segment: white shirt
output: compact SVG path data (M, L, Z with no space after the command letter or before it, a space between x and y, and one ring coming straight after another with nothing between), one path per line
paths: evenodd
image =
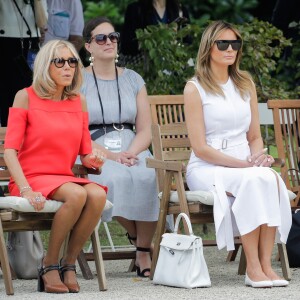
M20 14L13 0L0 0L0 37L25 38L30 38L30 34L29 34L27 25ZM23 0L16 0L16 2L19 7L21 12L29 26L31 33L31 37L38 37L39 33L36 28L34 16L32 8L30 4L26 4ZM46 0L41 0L45 8L46 6Z
M84 25L83 10L82 5L80 0L47 0L48 14L48 19L47 30L45 36L45 43L50 40L59 39L68 40L70 35L82 36L83 29Z

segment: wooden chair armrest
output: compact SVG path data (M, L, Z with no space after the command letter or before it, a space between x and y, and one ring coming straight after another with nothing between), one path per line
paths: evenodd
M88 168L80 164L75 164L72 169L73 173L76 175L83 175L92 174L97 175L101 174L101 169L96 169Z
M275 161L272 165L272 167L283 167L285 164L285 160L281 158L274 158Z
M181 172L185 169L183 164L181 163L183 162L171 161L164 161L151 158L146 158L146 166L149 168L162 169L160 170L173 171Z

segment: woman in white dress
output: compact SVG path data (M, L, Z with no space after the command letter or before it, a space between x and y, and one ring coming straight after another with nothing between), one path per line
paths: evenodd
M247 261L245 284L254 287L287 286L288 282L279 277L271 267L271 258L276 232L282 243L286 243L287 238L291 225L291 210L286 187L278 174L270 168L274 160L272 156L266 154L260 132L257 98L255 87L250 75L246 72L239 69L239 65L242 53L242 41L240 33L230 24L223 21L217 21L210 24L203 33L198 52L195 75L186 85L184 92L186 122L193 151L191 155L187 170L187 184L191 190L208 190L214 192L214 215L218 248L227 247L227 250L234 250L234 244L233 237L240 234Z
M127 235L131 243L137 246L136 261L138 276L149 277L151 264L150 255L150 248L158 217L159 204L157 194L155 171L146 167L145 158L152 156L148 148L151 142L151 116L145 83L141 76L132 70L115 66L119 39L119 33L114 28L110 20L104 17L98 17L91 20L85 25L84 36L86 40L85 47L90 55L91 64L85 69L82 93L86 96L89 115L90 132L96 148L104 152L108 158L100 176L90 176L92 180L99 182L108 187L108 198L114 205L109 214L104 214L102 220L109 221L113 216L127 231Z

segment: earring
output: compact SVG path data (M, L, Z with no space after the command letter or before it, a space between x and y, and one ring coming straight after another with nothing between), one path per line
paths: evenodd
M90 57L89 56L90 66L93 66L94 58L92 55L92 53Z
M117 52L115 59L115 63L118 63L119 54Z

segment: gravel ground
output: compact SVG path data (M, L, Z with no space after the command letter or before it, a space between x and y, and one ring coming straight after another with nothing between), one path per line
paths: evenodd
M292 269L292 279L288 287L282 288L260 289L256 289L244 286L244 276L237 275L238 265L238 259L234 262L226 262L227 252L223 250L218 251L216 247L204 247L204 253L213 286L209 288L200 288L191 290L154 285L150 280L137 278L134 273L127 272L130 262L129 260L115 261L105 261L105 268L108 285L108 290L104 292L99 292L97 279L89 280L85 280L82 276L80 269L78 269L78 280L81 287L80 293L76 294L54 294L40 293L36 291L37 284L37 280L14 280L13 283L15 293L12 297L6 295L2 276L0 271L0 299L20 299L24 300L28 299L32 300L39 299L82 299L86 300L95 299L178 299L228 299L257 299L269 300L286 299L300 300L300 269ZM280 263L273 260L273 265L276 270L281 273ZM95 275L94 263L90 262L91 268Z

